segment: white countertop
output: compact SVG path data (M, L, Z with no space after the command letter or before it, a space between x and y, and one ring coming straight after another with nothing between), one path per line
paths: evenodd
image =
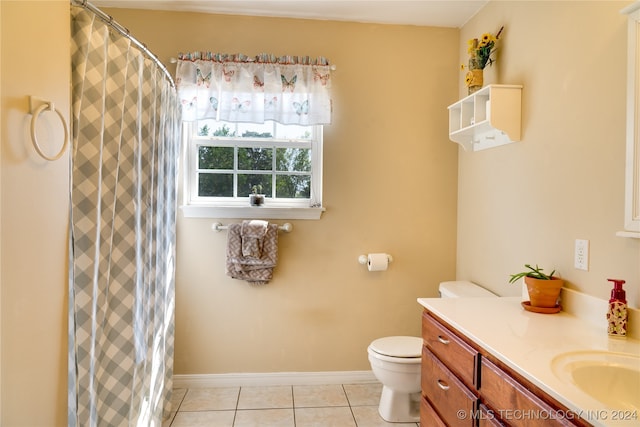
M475 342L481 347L564 405L595 426L640 426L640 412L635 419L624 421L614 419L624 415L594 399L555 375L552 370L552 360L557 356L567 352L586 350L600 350L636 354L640 354L640 341L632 338L612 338L607 335L606 329L596 328L576 316L563 311L556 314L542 314L525 311L521 305L521 297L501 297L497 298L419 298L418 302L424 307Z

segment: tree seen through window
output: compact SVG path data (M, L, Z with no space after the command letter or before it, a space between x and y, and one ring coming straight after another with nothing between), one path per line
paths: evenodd
M239 138L237 131L231 128L234 124L222 124L213 131L211 126L204 124L197 131L199 137L216 137L198 140L197 159L198 182L197 193L199 197L248 197L254 186L263 188L261 192L268 198L285 199L307 199L311 198L312 152L309 143L304 143L300 146L287 147L287 143L273 136L273 132L262 129L252 130L244 130ZM298 126L299 137L287 139L301 145L299 141L307 141L312 137L308 127ZM275 140L280 143L270 143ZM275 128L276 135L279 129Z

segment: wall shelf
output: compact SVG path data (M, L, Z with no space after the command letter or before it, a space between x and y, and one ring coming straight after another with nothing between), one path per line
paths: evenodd
M449 136L451 140L463 146L466 151L477 151L519 141L521 137L521 99L522 85L489 85L449 106Z

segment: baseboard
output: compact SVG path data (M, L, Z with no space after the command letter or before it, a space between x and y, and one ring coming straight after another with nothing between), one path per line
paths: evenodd
M253 386L296 385L344 384L367 383L377 381L372 371L338 371L316 372L284 372L262 373L237 373L215 374L199 374L173 375L173 388L195 388Z

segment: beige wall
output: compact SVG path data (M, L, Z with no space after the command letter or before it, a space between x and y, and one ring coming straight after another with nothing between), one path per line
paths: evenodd
M338 67L333 80L334 104L334 124L325 128L324 175L324 202L327 210L320 221L293 221L294 231L280 237L279 260L272 283L260 288L224 276L226 234L211 231L212 220L179 218L178 233L175 373L182 374L245 372L370 370L366 350L372 339L391 334L420 335L420 310L415 298L437 295L437 283L455 276L456 178L457 146L447 141L446 105L456 100L459 30L319 21L260 18L111 9L107 11L140 38L166 63L180 51L206 50L253 55L261 53L325 56ZM389 252L395 259L387 272L369 273L356 259L366 252Z
M2 327L2 245L0 244L0 425L2 418L2 333L1 335ZM3 99L2 95L2 32L0 29L0 106ZM1 141L4 140L3 125L3 116L1 109L0 107L0 147L1 147ZM2 201L0 195L0 242L2 241ZM2 187L2 149L0 148L0 190ZM0 1L0 24L2 21L2 1Z
M436 295L437 282L455 277L474 280L504 295L520 292L505 282L526 261L557 267L572 287L606 299L608 276L627 278L629 302L638 308L640 241L615 237L622 223L626 22L617 11L630 2L499 2L492 2L461 30L445 29L115 10L110 11L166 62L182 50L211 50L252 54L262 52L325 55L335 63L335 123L326 129L325 200L328 210L321 221L295 221L293 233L281 237L281 260L273 283L259 289L225 278L223 271L224 234L211 233L209 220L180 219L177 289L176 373L350 370L368 369L366 347L371 339L388 334L419 334L419 310L414 298ZM0 228L1 424L8 426L66 425L66 254L68 167L65 158L50 164L36 158L28 140L27 95L50 97L66 112L69 107L69 9L67 1L30 2L1 0L0 59L2 113L0 117ZM459 185L456 181L456 146L446 138L446 106L464 94L457 63L465 59L466 39L497 28L506 25L500 60L487 74L488 82L523 83L523 142L477 153L459 152ZM369 274L355 261L361 252L389 251L396 258L387 273ZM574 238L591 240L591 269L586 274L572 268ZM405 72L395 71L395 63L411 59L413 67ZM459 207L456 273L456 184ZM387 86L374 83L383 76L390 78ZM540 198L555 209L547 213Z
M67 249L68 195L68 159L67 155L55 162L47 162L38 157L30 143L29 132L28 95L34 95L53 100L68 120L70 71L69 62L69 1L2 1L1 5L1 136L0 154L1 212L1 308L1 425L6 426L40 426L45 427L66 425L66 385ZM44 149L56 149L61 143L62 129L55 115L49 112L41 116L37 132Z
M616 237L623 226L626 74L626 17L618 12L631 1L540 2L501 1L490 3L461 30L461 47L466 46L466 40L505 26L498 63L488 73L490 82L523 84L523 137L521 142L477 153L459 153L457 276L473 280L501 294L520 295L520 288L507 284L509 273L519 272L524 263L537 263L549 269L555 268L568 282L567 286L607 300L610 289L607 278L625 278L629 305L640 307L640 240ZM573 268L574 241L578 238L590 240L590 268L587 273ZM466 53L461 49L461 59L466 61Z

